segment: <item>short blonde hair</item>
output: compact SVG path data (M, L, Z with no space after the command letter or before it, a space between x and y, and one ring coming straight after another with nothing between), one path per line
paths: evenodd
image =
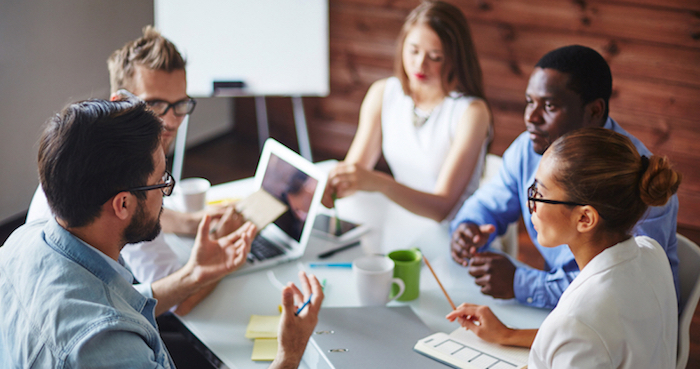
M133 87L133 77L137 66L143 66L149 69L170 72L177 70L184 70L186 63L174 44L161 35L154 27L149 25L143 28L143 36L127 43L121 48L113 52L107 61L110 77L110 91L113 93L122 88L129 90Z

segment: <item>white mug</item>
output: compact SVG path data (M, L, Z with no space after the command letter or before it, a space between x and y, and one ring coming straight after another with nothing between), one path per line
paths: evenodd
M385 256L374 255L358 258L352 264L353 274L360 303L361 306L371 306L384 305L396 299L402 295L405 289L404 281L399 278L393 278L394 265L394 261ZM399 290L396 296L390 298L391 287L394 283L399 286Z
M178 184L180 191L182 194L185 210L187 212L195 212L204 209L206 202L206 194L211 186L210 182L203 178L188 178L181 180Z

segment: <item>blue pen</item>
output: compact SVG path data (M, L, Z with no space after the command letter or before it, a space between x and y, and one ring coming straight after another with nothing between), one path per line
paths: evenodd
M310 302L313 294L310 294L308 300L300 307L298 309L295 313L295 316L298 316L299 314Z
M350 268L352 267L352 263L310 263L309 266L311 268L325 268L323 267L332 268Z

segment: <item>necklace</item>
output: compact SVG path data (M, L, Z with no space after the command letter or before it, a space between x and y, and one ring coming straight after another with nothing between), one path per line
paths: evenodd
M414 127L419 128L423 126L427 121L430 117L432 110L429 112L425 112L421 110L416 107L414 107L413 112L413 123Z

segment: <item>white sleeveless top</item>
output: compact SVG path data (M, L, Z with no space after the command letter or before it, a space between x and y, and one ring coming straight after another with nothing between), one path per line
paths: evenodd
M460 119L469 105L478 98L465 96L454 91L435 107L425 123L419 127L414 126L413 119L414 103L410 96L405 95L400 82L395 76L387 80L383 97L381 116L382 142L382 152L396 181L417 190L430 193L434 191L438 176L452 143ZM451 220L466 199L477 189L483 169L488 140L485 140L480 152L476 167L468 184L446 220ZM492 129L489 128L489 137Z

